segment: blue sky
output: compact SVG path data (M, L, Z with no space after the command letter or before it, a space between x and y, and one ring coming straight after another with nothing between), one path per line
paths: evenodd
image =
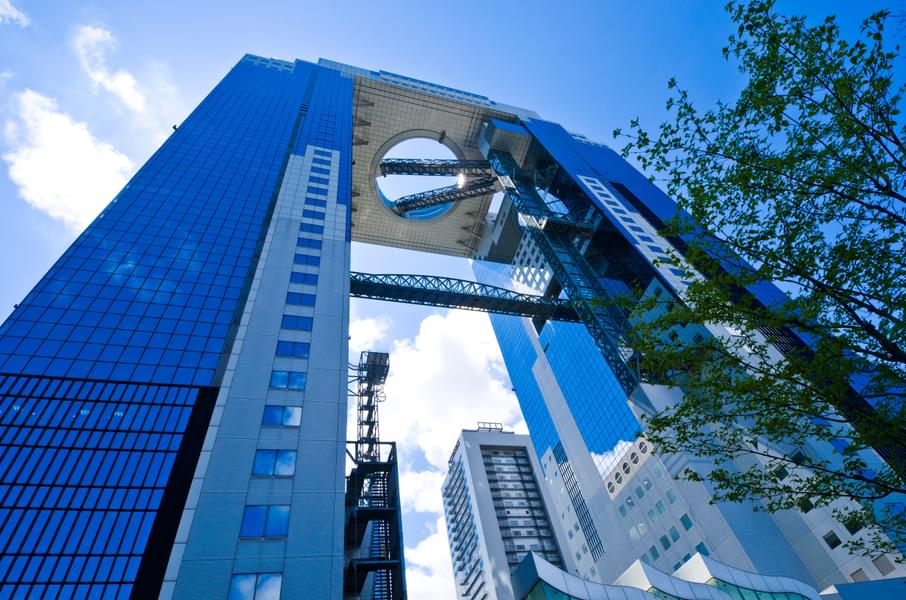
M601 142L612 142L611 131L638 117L651 128L665 118L666 81L674 75L703 107L718 99L732 99L741 84L734 66L723 61L720 51L732 29L719 0L620 2L613 0L588 1L326 2L295 1L191 3L171 2L0 0L0 282L0 318L4 318L133 172L244 53L316 61L319 56L371 69L382 69L486 95L498 101L523 106ZM353 349L376 348L391 350L392 373L381 428L385 438L395 438L402 444L407 556L412 597L454 597L445 537L439 517L439 483L457 431L480 420L499 420L518 428L521 419L484 315L361 301L353 304ZM352 268L372 272L433 272L469 278L470 271L465 261L356 245ZM780 10L819 17L837 13L846 32L854 32L860 19L884 3L829 1L779 3Z

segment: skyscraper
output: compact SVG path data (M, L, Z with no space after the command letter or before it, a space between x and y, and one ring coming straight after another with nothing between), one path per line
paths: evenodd
M642 414L651 414L679 400L680 390L646 383L625 386L625 369L632 366L629 351L621 348L628 361L615 360L603 351L592 327L566 322L541 322L492 313L491 320L536 449L552 489L554 502L566 520L579 525L588 549L577 562L582 577L609 583L637 558L667 572L675 571L698 552L744 570L793 577L822 589L836 583L899 576L906 572L889 557L870 558L849 554L842 543L867 533L860 526L836 521L832 511L848 506L842 499L825 508L803 507L803 511L753 512L753 504L710 503L712 490L707 483L681 481L687 467L706 475L715 465L690 455L658 457L639 435ZM684 273L659 260L685 251L684 240L667 236L665 224L677 213L676 204L611 149L568 132L554 124L530 120L523 122L533 141L542 145L567 181L547 180L537 191L551 205L567 199L596 205L600 221L592 237L582 242L587 281L597 284L600 297L643 289L643 296L678 301L687 284ZM564 273L538 236L523 235L510 265L475 262L473 268L479 281L546 295L559 294ZM691 324L675 328L674 334L690 340L697 336L730 335L716 323L705 327ZM806 447L777 450L825 458L835 451L827 444L815 443ZM769 303L781 292L766 284L749 291L757 302ZM745 458L734 467L746 468Z
M514 595L509 575L529 552L534 552L553 564L572 572L572 557L562 553L567 534L560 521L551 519L549 491L544 484L539 464L528 436L504 432L499 424L479 423L478 430L463 430L449 459L449 468L442 490L457 596L461 599L513 600Z
M247 55L221 81L46 274L0 329L0 596L87 595L195 598L341 598L344 593L346 508L344 498L349 294L524 315L534 321L498 321L498 334L539 456L553 456L558 480L588 548L581 570L619 569L613 531L626 532L603 483L635 429L635 412L661 402L662 390L641 388L609 316L593 300L633 285L670 292L684 285L680 275L656 264L666 245L657 230L674 205L610 150L527 111L471 93L382 71L372 71L329 61L290 62ZM530 286L546 298L434 278L376 278L350 273L350 244L353 240L532 268ZM385 173L459 174L460 185L397 199L384 197L374 181ZM453 161L385 161L388 149L409 138L435 139L456 155ZM760 527L777 556L802 556L780 526ZM491 211L494 191L503 189L506 198Z

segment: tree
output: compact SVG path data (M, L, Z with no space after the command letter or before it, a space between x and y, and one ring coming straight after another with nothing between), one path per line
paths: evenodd
M647 420L646 435L664 452L688 452L713 459L719 468L705 476L716 486L718 500L754 500L765 511L830 505L850 530L865 526L865 534L848 543L851 551L877 555L906 547L906 406L906 135L900 110L904 86L898 84L894 66L902 58L883 38L888 12L874 13L863 22L858 41L845 41L833 16L818 24L776 13L773 0L728 3L727 9L736 27L723 56L736 62L746 84L736 101L701 111L674 79L668 83L670 119L651 135L634 119L628 132L614 131L626 144L623 151L656 177L684 210L664 230L680 251L669 261L695 279L672 311L658 308L663 299L646 298L633 307L636 327L630 334L648 379L680 385L684 400ZM724 323L734 335L721 337L670 335L688 324ZM774 282L785 294L773 302L759 301L750 291L761 282ZM836 449L832 454L809 451L818 447Z

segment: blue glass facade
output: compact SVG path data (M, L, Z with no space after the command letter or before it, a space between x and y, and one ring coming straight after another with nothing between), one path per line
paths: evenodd
M551 322L544 326L539 337L545 355L554 373L559 387L566 399L573 417L586 445L600 472L604 473L613 467L619 457L611 453L623 441L630 442L636 439L641 426L626 403L626 396L612 372L607 366L590 335L581 324Z
M309 144L341 148L347 158L351 139L351 81L307 62L283 63L247 56L222 80L45 275L0 328L0 582L0 597L123 597L159 586L179 519L289 156ZM313 223L301 228L300 251L317 255L323 226ZM305 372L275 369L279 388L302 389ZM307 358L308 344L294 339L278 345L275 354ZM288 313L283 319L291 330L311 330L311 317ZM310 205L322 209L326 205L314 176ZM316 273L293 275L303 285L317 283ZM293 291L303 305L314 295ZM349 165L339 171L349 189ZM338 201L349 202L348 191Z

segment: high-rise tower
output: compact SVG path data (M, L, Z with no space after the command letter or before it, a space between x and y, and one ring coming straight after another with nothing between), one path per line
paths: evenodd
M529 552L534 552L551 563L569 571L573 570L572 557L562 553L567 535L560 521L550 518L550 492L544 484L539 464L528 436L505 432L499 424L479 423L478 430L463 430L449 459L449 468L442 490L457 596L461 599L511 600L515 598L509 575Z
M290 62L245 55L81 235L0 328L0 596L75 595L198 598L340 598L349 564L344 533L348 295L487 310L533 318L497 328L538 454L551 453L567 504L583 534L591 562L579 569L619 568L611 529L622 527L602 478L634 431L634 410L646 410L664 400L662 390L641 387L612 315L594 301L631 285L670 293L684 286L681 275L657 265L667 243L657 232L676 207L613 152L524 110L475 94L382 71L371 71L329 61ZM349 273L352 240L533 268L529 287L545 297L447 279L375 277ZM459 174L460 185L394 200L381 195L374 178L383 173ZM438 140L457 157L452 161L382 161L389 148L411 137ZM803 556L781 525L769 525L775 556ZM498 211L488 211L497 190L506 192ZM848 576L838 568L830 579Z

